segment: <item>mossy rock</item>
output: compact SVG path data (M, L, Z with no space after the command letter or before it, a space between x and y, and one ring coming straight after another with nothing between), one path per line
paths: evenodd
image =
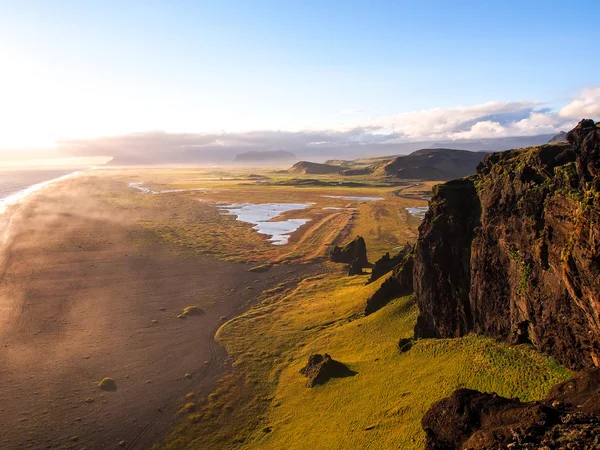
M107 377L103 379L96 385L102 390L107 391L115 391L117 390L117 386L115 380L111 378Z
M204 310L203 310L198 306L189 306L185 308L184 309L182 313L183 316L197 316L205 314Z

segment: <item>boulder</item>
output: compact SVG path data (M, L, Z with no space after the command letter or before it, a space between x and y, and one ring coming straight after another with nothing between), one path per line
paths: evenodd
M312 354L309 358L306 366L300 370L300 373L304 375L308 378L307 387L311 388L317 385L321 385L333 378L341 378L355 375L355 373L342 363L332 359L328 354Z

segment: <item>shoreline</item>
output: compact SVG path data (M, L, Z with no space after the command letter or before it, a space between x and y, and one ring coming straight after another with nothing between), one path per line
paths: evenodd
M10 207L20 203L29 196L43 189L48 186L73 177L78 175L88 169L81 169L56 178L36 183L28 187L12 193L3 198L0 198L0 215L4 214L8 209Z
M249 272L251 265L217 260L209 256L180 253L180 246L159 241L137 225L135 212L117 210L98 199L108 189L130 189L108 178L72 178L25 200L14 216L9 255L3 265L0 282L0 337L4 344L0 349L0 417L7 430L0 443L3 448L28 448L67 447L110 448L119 446L129 448L150 448L178 418L177 412L189 392L199 396L207 396L230 365L227 352L214 341L214 333L225 321L245 311L258 293L288 279L313 271L315 266L288 265L274 268L263 274ZM101 391L96 384L104 377L114 378L118 387L114 392ZM177 317L189 305L198 305L205 314L181 319Z

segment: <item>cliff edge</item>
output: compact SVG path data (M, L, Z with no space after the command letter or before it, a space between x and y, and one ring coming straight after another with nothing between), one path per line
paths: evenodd
M420 229L414 257L414 290L420 313L415 329L415 337L457 337L472 332L514 343L531 343L539 350L553 356L561 363L576 370L600 365L600 128L591 120L582 120L567 136L567 142L489 154L480 164L475 175L437 186Z

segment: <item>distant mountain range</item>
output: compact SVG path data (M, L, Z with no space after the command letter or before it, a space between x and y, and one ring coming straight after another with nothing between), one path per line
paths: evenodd
M567 142L567 141L566 137L567 133L563 131L562 131L556 135L549 140L548 143L562 143Z
M438 148L487 152L541 145L555 138L552 134L530 136L435 142L431 141L407 143L336 141L313 142L311 136L294 135L292 139L281 134L270 138L269 144L260 136L239 144L233 140L225 142L199 142L204 138L200 135L173 136L162 134L98 140L94 145L102 150L102 154L113 155L112 165L143 165L230 164L234 162L238 164L287 164L299 159L316 162L335 161L329 163L337 166L337 161L347 161L355 159L383 159L381 155L403 156L417 150ZM263 150L267 148L273 148L274 143L279 150ZM76 144L83 146L91 143Z
M404 179L436 180L447 180L464 177L475 173L477 165L481 162L488 153L441 148L435 149L420 149L408 155L371 158L361 158L353 160L331 160L324 164L305 161L300 161L290 168L287 172L297 174L311 174L315 175L337 173L348 176L370 175L378 177L390 177Z
M464 177L475 173L477 165L481 162L488 153L484 152L474 152L466 150L460 150L441 148L434 149L422 149L405 156L401 156L391 160L377 163L370 166L363 170L373 175L384 176L406 179L435 180L447 180Z

